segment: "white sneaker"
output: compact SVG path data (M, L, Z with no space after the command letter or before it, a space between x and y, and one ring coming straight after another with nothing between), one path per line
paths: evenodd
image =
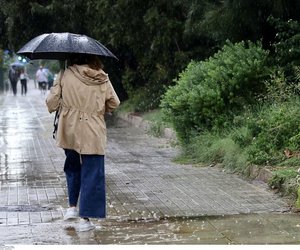
M76 219L80 216L79 215L78 211L76 207L71 207L69 208L68 208L64 216L64 220Z
M95 226L90 220L81 218L79 223L78 230L79 232L83 232L95 229Z

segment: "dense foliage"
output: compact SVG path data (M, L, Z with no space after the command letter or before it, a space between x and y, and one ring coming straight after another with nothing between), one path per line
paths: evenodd
M183 153L180 160L213 164L222 163L227 169L247 173L249 165L255 164L275 169L282 165L282 169L274 172L273 178L269 180L269 185L274 188L279 188L283 193L296 197L297 184L295 180L300 160L293 152L299 152L300 146L299 122L300 116L299 108L300 102L299 94L300 86L299 47L300 22L291 20L284 21L271 17L267 19L276 32L275 40L270 44L269 51L257 44L250 43L246 47L244 42L227 44L213 56L204 61L190 63L175 82L175 86L169 88L162 100L162 108L166 120L172 123L182 143ZM285 154L290 151L290 155Z
M158 107L161 95L165 92L164 86L172 85L172 81L187 65L191 59L202 60L213 54L229 39L233 42L238 42L242 40L263 40L263 45L267 47L275 41L276 29L267 21L270 15L283 20L299 20L300 3L296 0L190 0L192 1L178 0L173 1L161 0L142 1L138 0L7 0L1 0L0 21L1 42L3 49L17 50L30 39L40 34L48 32L61 32L66 31L85 34L100 40L118 56L120 60L117 64L110 61L104 62L117 88L119 94L123 99L129 96L137 110L141 111L146 109Z
M162 101L162 107L168 121L173 123L179 137L183 141L188 142L191 135L196 131L202 131L208 129L221 129L232 119L233 113L241 111L245 105L248 105L256 100L253 97L255 93L263 91L262 79L266 78L268 71L266 67L266 60L268 52L263 50L261 46L250 43L241 42L236 44L228 42L220 51L206 61L196 62L191 62L186 69L181 73L176 85L170 88L166 93Z

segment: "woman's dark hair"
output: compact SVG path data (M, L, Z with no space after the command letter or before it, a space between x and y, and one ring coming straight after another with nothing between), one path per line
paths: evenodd
M69 59L69 63L67 64L72 65L76 64L79 65L88 64L90 68L97 70L103 69L103 65L99 57L100 56L95 55L85 54L73 54Z

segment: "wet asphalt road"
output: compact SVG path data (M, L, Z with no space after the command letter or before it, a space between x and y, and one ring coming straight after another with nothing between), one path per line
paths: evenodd
M97 227L94 231L82 233L76 231L77 221L66 222L62 220L64 210L67 206L66 185L63 170L64 156L62 150L57 148L52 137L53 114L49 115L44 104L46 96L34 88L33 82L29 82L28 96L14 96L10 93L0 96L0 234L0 245L23 244L228 244L300 244L300 215L288 212L289 206L286 201L271 192L264 183L244 180L235 175L223 173L219 168L189 166L176 164L172 160L178 152L168 141L162 138L153 138L124 121L110 117L108 123L108 145L106 161L107 205L108 211L106 220L93 220Z

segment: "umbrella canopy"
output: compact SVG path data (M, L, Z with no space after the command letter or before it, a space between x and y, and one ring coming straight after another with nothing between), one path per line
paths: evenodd
M82 35L71 33L64 32L66 33L48 33L40 35L36 37L31 40L20 49L17 54L25 56L31 60L38 59L49 59L64 60L69 58L70 54L89 54L116 58L114 59L119 59L102 44L96 40L85 35Z
M13 62L15 63L11 63L10 66L13 67L21 69L26 67L25 66L23 63L19 62Z

